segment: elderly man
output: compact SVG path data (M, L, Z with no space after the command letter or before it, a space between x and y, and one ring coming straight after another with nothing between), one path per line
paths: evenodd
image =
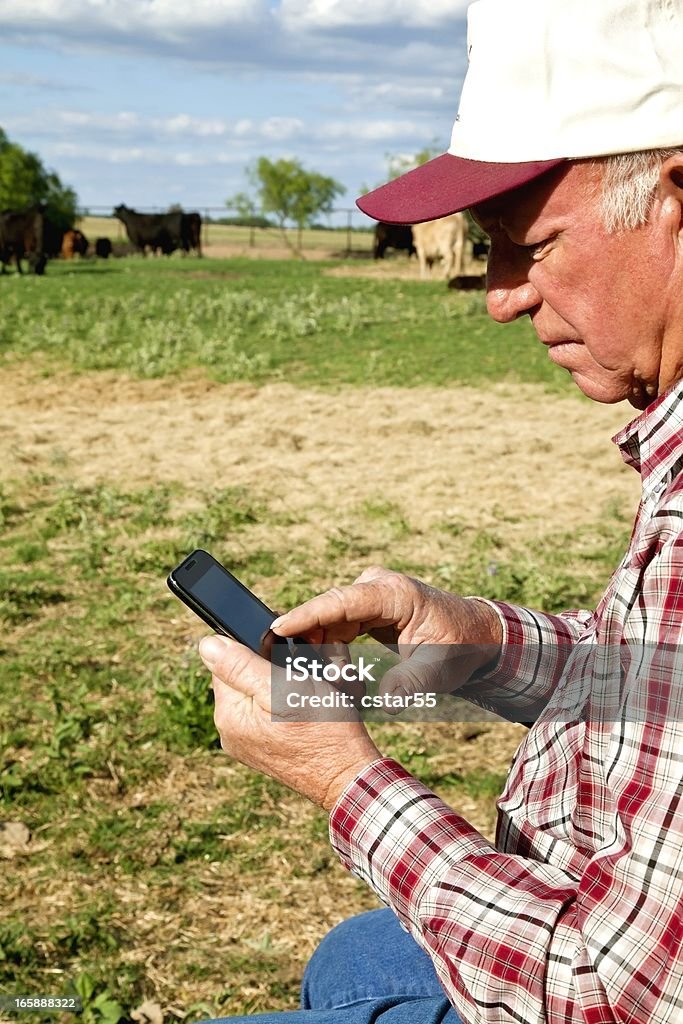
M214 678L217 723L226 752L298 790L330 812L330 838L344 865L362 877L389 907L343 923L324 940L305 972L301 1009L285 1016L294 1024L425 1024L432 1021L669 1024L683 1020L683 733L680 677L673 674L683 621L683 0L481 0L469 9L469 66L449 152L361 200L362 208L382 221L411 224L469 207L492 241L487 279L489 313L503 323L527 314L551 360L566 368L581 391L600 403L627 399L640 413L615 439L625 460L642 475L642 497L629 547L595 611L558 615L443 593L397 573L370 568L351 586L332 590L275 621L273 632L323 642L349 641L364 632L412 646L400 680L415 687L420 674L408 671L426 645L452 645L448 688L510 715L537 719L515 758L502 799L495 847L397 763L382 756L360 720L286 724L270 719L270 665L233 641L207 637L200 651Z

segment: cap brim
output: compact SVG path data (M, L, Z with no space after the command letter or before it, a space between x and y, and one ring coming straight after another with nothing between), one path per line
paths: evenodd
M445 153L433 159L359 198L356 202L360 210L376 220L394 224L414 224L443 217L475 205L528 183L562 163L564 159L519 163L496 163L471 160Z

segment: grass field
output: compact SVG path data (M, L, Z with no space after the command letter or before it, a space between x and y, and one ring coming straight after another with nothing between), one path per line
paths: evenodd
M0 446L0 706L2 819L27 828L0 832L0 993L25 995L82 993L87 1024L115 1024L147 998L161 1004L165 1020L295 1007L302 966L324 931L352 912L376 906L375 898L339 867L328 845L324 816L284 789L230 762L216 747L207 679L194 649L205 628L168 595L163 581L169 568L193 546L209 547L275 608L282 609L379 561L448 588L555 609L593 603L627 540L636 486L607 439L629 412L589 405L548 359L523 321L501 329L486 319L481 296L450 293L439 283L336 277L326 261L130 260L50 265L45 278L2 279ZM493 722L411 725L398 721L372 726L379 742L491 837L495 802L522 728Z

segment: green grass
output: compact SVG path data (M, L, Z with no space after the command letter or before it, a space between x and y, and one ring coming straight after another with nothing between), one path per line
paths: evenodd
M525 319L500 327L487 318L482 294L449 292L442 283L329 277L323 272L333 266L322 262L231 260L168 260L131 257L107 262L51 263L44 278L9 276L0 282L4 315L0 327L0 357L9 362L27 358L39 358L46 368L69 367L78 371L112 369L143 377L159 377L197 367L217 381L287 380L296 385L364 387L467 384L476 385L499 380L534 383L573 393L568 375L550 362Z
M0 921L0 991L32 991L46 967L64 972L65 983L84 974L129 1009L146 986L143 968L125 963L128 940L146 942L130 912L118 905L115 893L132 884L148 890L150 914L169 885L179 907L201 885L197 871L227 869L241 888L262 887L271 863L292 863L295 877L328 878L336 869L326 843L322 818L313 811L304 814L312 836L302 860L299 832L288 827L285 793L278 785L234 767L223 788L213 782L208 800L177 801L163 779L182 762L205 775L223 757L217 749L207 677L183 631L162 639L163 624L180 611L162 583L166 569L195 543L209 543L230 562L238 550L249 550L249 535L264 522L272 523L273 547L269 556L260 545L257 570L244 560L244 578L276 606L282 598L281 576L268 576L267 566L281 566L288 530L262 494L218 491L204 495L197 512L187 516L188 495L179 487L157 487L130 493L108 486L80 487L43 477L24 490L6 489L3 498L5 526L0 543L3 603L0 607L3 670L0 682L0 734L5 752L0 774L3 819L23 821L50 843L30 859L33 884L46 893L56 877L72 892L67 914L37 916L23 926L11 910L11 897L21 891L23 862L8 862L2 884L5 895ZM370 542L391 523L386 540L407 569L419 570L429 580L533 604L541 596L549 610L594 599L609 568L612 552L625 538L625 524L614 515L583 535L581 551L562 533L545 537L533 561L522 548L506 548L485 532L465 537L456 569L451 561L429 567L410 564L410 512L376 498L358 510L358 536ZM492 800L504 779L439 772L430 768L430 745L414 750L400 729L390 728L385 746L456 804L461 797ZM290 565L303 593L314 592L325 578L344 580L346 547L331 544L317 552L289 552ZM245 961L241 972L272 971L272 985L252 1007L264 1007L274 992L280 1005L290 1005L295 995L287 960ZM206 982L206 997L216 1010L222 999L213 974ZM235 1003L235 984L229 990L231 1012L250 1008L249 1000Z

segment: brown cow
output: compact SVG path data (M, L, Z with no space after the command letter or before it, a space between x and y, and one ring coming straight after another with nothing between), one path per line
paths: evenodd
M40 275L44 272L47 259L44 250L43 240L44 224L44 207L40 205L23 211L6 210L0 214L0 261L3 275L6 268L14 258L18 272L22 273L21 261L26 257L33 272Z
M71 229L66 231L63 238L61 251L62 257L66 260L71 260L75 255L86 256L89 243L84 234L79 229Z

